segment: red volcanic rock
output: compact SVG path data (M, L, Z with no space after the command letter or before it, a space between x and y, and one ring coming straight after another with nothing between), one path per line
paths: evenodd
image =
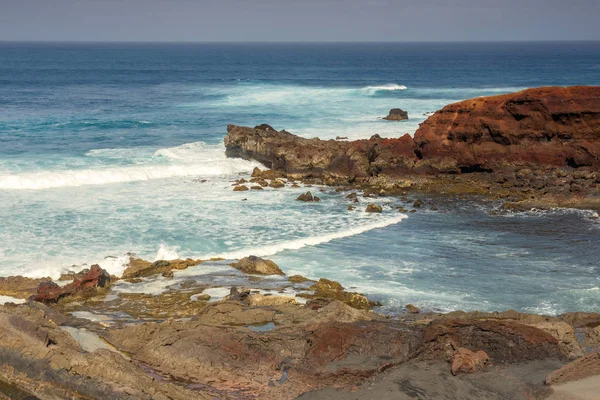
M451 364L451 371L452 375L456 375L461 372L466 373L473 373L480 370L484 370L490 359L486 352L480 350L476 352L471 351L465 348L457 348L453 354Z
M555 167L566 166L578 167L585 166L600 167L600 87L544 87L503 95L471 99L446 106L425 121L415 133L415 143L423 159L429 161L429 167L435 170L449 172L487 170L509 165L538 165Z
M37 289L37 293L30 297L30 300L46 303L56 302L62 298L73 294L87 291L91 289L106 287L110 282L110 275L104 270L97 265L93 265L90 269L88 273L81 278L75 280L71 283L63 287L60 286L53 282L42 282Z
M519 362L552 358L561 359L566 359L567 355L560 345L557 339L543 330L527 325L512 321L465 319L464 320L436 321L426 328L424 334L427 358L446 358L449 348L453 349L461 347L472 349L481 349L495 360L503 362Z

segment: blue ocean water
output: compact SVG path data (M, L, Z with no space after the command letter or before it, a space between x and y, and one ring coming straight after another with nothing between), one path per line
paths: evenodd
M594 213L563 210L525 215L488 216L486 207L436 199L441 212L422 211L404 216L393 209L399 199L379 199L386 211L380 215L346 211L345 194L323 189L322 202L310 206L293 201L302 188L233 193L229 181L249 174L256 163L225 158L222 142L227 124L255 125L265 123L303 136L365 138L376 133L391 138L414 132L427 114L457 100L545 85L600 85L600 42L576 43L239 44L124 44L0 43L0 275L55 276L74 265L97 262L117 274L130 251L148 259L221 256L238 257L253 254L269 256L288 272L334 279L383 301L385 310L393 312L408 302L432 309L520 310L553 313L574 310L597 310L600 303L600 258L593 249L600 241L600 228ZM397 124L379 119L396 106L408 111L411 119Z

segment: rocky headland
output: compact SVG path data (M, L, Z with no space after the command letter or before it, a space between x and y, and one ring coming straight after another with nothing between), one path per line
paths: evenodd
M550 87L527 90L511 94L472 99L449 105L436 112L423 123L412 137L408 135L388 140L375 135L369 139L350 141L323 140L301 138L284 130L278 131L265 124L253 128L228 125L225 141L226 155L259 161L276 173L289 178L331 185L367 186L390 194L410 191L444 194L472 194L507 200L507 207L518 209L535 207L546 208L559 206L600 209L600 87Z

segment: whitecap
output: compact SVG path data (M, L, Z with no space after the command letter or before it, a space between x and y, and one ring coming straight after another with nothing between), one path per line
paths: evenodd
M383 228L400 222L408 216L405 215L399 215L392 217L380 219L373 222L339 231L326 234L294 239L277 243L251 248L247 248L230 252L212 255L208 255L201 258L212 258L239 259L249 255L262 256L269 256L287 250L297 250L309 246L315 246L321 244L327 243L333 240L340 239L361 234L371 230Z

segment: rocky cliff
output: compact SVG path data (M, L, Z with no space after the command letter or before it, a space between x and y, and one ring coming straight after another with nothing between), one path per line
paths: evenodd
M448 167L453 166L462 170L492 169L525 165L559 167L563 166L600 168L600 87L547 87L526 90L511 94L477 98L449 105L434 114L420 126L415 135L415 144L423 159L435 163L445 159Z

